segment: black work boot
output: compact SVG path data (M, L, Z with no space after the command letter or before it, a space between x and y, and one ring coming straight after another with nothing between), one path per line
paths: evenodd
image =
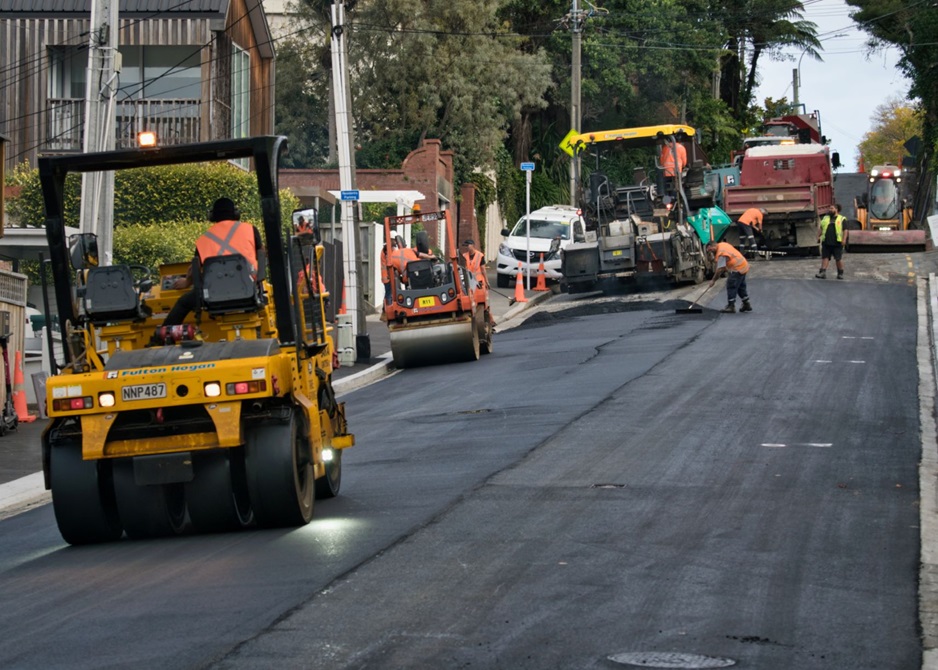
M752 310L751 304L750 304L749 300L744 300L741 307L740 312L751 312Z
M719 312L723 313L736 313L736 310L735 303L728 303L728 305Z
M838 271L837 275L837 279L839 280L843 280L844 278L844 272L842 271Z
M821 268L815 276L815 278L825 279L826 277L826 270Z

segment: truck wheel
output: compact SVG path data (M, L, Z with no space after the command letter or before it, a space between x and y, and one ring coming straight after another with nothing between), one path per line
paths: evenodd
M272 423L255 426L248 431L245 453L247 484L256 522L263 527L287 527L304 525L310 521L313 513L314 473L308 445L297 425L295 410L286 423Z
M193 459L194 477L192 481L185 484L185 492L190 518L195 528L201 532L226 532L239 529L254 522L246 483L243 449L236 448L195 454Z
M123 531L114 498L110 461L83 461L81 454L81 443L70 443L52 444L50 454L50 473L53 508L59 531L67 543L75 545L115 541L121 537Z
M496 276L496 283L498 288L508 288L510 281L509 276L499 273Z
M114 460L113 468L114 489L118 512L125 531L130 538L139 539L172 535L179 533L184 525L186 508L183 485L179 484L155 485L140 486L136 484L132 458Z

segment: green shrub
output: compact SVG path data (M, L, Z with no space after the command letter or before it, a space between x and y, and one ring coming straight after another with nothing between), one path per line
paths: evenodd
M115 231L126 225L153 224L175 221L205 221L212 204L219 197L229 197L240 207L243 220L258 224L261 220L261 208L255 175L228 163L213 162L202 164L188 164L115 171L114 225ZM23 227L42 227L45 219L43 199L37 171L24 164L14 169L9 182L22 187L20 195L9 200L9 215ZM81 181L80 175L70 174L66 180L65 207L65 224L79 226ZM298 205L297 199L286 190L281 190L281 214L284 230L290 230L290 214Z
M123 226L115 230L113 240L114 263L140 264L155 269L161 264L190 261L193 255L196 240L211 224L207 222L174 222L152 225L144 225L136 224Z

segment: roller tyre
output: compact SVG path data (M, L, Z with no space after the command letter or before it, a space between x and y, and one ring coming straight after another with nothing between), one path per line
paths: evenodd
M253 517L245 474L244 453L242 449L226 449L196 455L193 464L195 475L193 481L184 485L190 519L197 530L208 533L233 531L249 525L253 522Z
M133 459L117 459L113 465L114 489L120 520L129 538L142 539L175 535L183 529L186 509L183 484L151 485L141 486L136 484L134 474Z
M337 497L341 486L342 464L342 450L332 450L332 458L324 463L325 469L325 475L315 480L315 498L320 499L325 499ZM322 450L330 449L335 431L330 417L335 417L335 407L334 398L325 384L319 386L318 399L320 411Z
M314 473L307 443L298 427L298 422L294 412L286 423L273 423L254 426L248 433L245 453L248 488L256 522L263 527L290 527L304 525L311 520L313 512L314 490Z
M325 475L315 480L315 497L318 499L326 499L336 497L339 492L341 484L342 462L342 450L333 450L333 455L332 460L325 463Z
M106 461L82 461L80 444L61 444L52 446L50 456L50 473L53 508L57 524L63 539L71 545L91 544L118 540L123 533L114 497L110 463Z

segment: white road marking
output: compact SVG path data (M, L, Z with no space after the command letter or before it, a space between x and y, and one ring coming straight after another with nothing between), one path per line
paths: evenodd
M819 448L830 448L834 444L830 443L806 442L808 443L762 443L760 446L768 448L804 447Z

